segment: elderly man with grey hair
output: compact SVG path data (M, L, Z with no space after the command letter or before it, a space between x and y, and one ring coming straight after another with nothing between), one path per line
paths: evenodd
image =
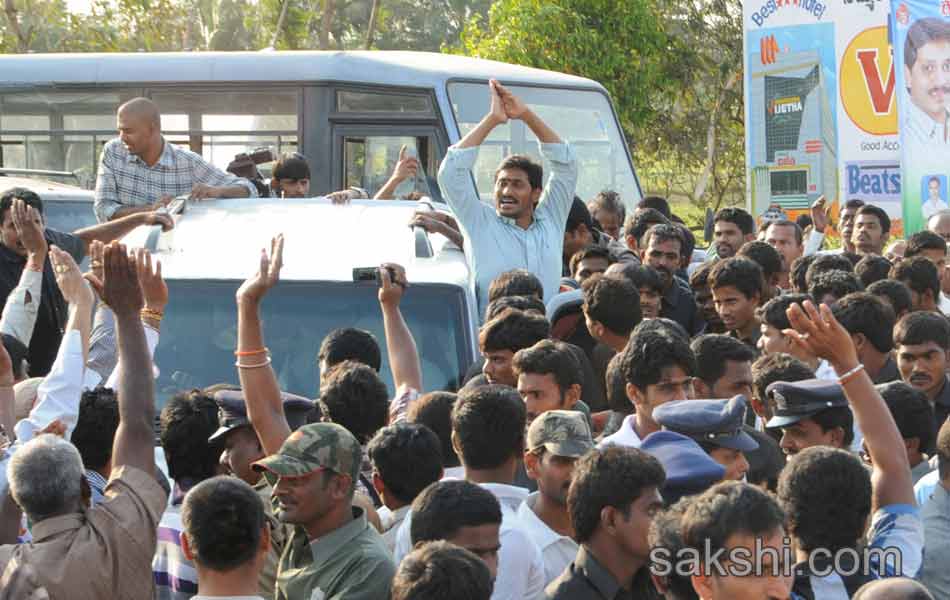
M95 283L101 298L115 313L119 360L123 366L117 386L120 419L112 454L113 468L104 501L87 510L88 496L80 454L70 443L48 433L24 444L8 463L7 474L12 498L32 523L33 543L0 546L0 571L13 560L34 565L40 583L52 597L79 600L105 598L151 598L154 592L151 564L156 545L156 527L167 502L167 494L157 478L153 450L154 393L148 349L139 311L145 306L139 276L150 266L129 256L125 247L114 242L105 249L103 281Z

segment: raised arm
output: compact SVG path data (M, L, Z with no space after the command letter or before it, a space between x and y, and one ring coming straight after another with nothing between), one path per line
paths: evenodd
M378 296L382 311L387 350L397 396L403 393L409 388L418 392L422 390L422 377L420 360L414 339L404 319L399 307L402 296L408 285L404 267L387 262L380 269L381 285ZM395 276L395 280L391 279L389 271L391 269Z
M862 432L873 464L872 481L872 511L893 504L915 504L910 468L902 437L887 406L868 375L858 361L857 353L850 335L835 318L827 304L817 308L809 300L803 306L793 305L786 311L793 330L784 331L798 343L804 345L814 354L829 361L841 379L842 387L852 409L856 423Z
M504 110L508 118L522 120L536 136L541 143L559 144L563 142L556 132L552 129L518 97L495 80L491 80L490 84L495 95L500 98ZM493 98L493 109L494 107L494 96Z
M174 227L174 223L169 215L152 211L150 212L140 212L75 231L74 235L80 238L84 244L86 253L89 252L90 244L94 241L99 241L105 244L117 240L141 225L161 225L165 232Z
M12 361L5 347L0 343L0 424L3 428L3 432L9 441L12 442L15 423L15 410L14 377L12 365Z
M507 122L509 117L498 91L498 82L492 79L489 84L490 104L489 112L483 118L478 125L462 138L454 147L460 149L479 147L492 131L498 126Z
M12 219L20 240L28 254L26 265L22 272L18 285L9 296L0 319L0 332L11 335L27 346L30 344L38 313L42 291L43 270L48 251L48 245L44 235L42 223L38 212L20 199L15 199L10 210Z
M269 290L278 282L282 261L284 239L281 234L272 240L270 256L262 249L258 273L244 282L237 292L238 324L237 366L241 387L244 394L248 416L267 454L275 454L291 432L284 413L280 391L276 376L270 364L270 354L264 344L259 311L261 301Z
M417 158L411 156L407 156L407 148L404 144L400 149L399 158L389 179L379 191L375 194L374 199L393 199L397 187L404 181L409 178L415 178L418 172L419 162Z
M120 421L114 440L112 459L113 467L131 466L151 475L155 474L154 441L154 386L148 349L140 314L145 302L137 271L145 265L138 265L124 246L114 242L106 246L103 254L104 270L103 281L97 284L100 297L112 309L115 319L118 360L125 366L116 386Z

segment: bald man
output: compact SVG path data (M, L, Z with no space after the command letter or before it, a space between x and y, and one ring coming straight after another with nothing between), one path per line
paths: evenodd
M193 152L167 142L161 134L161 118L158 107L148 98L136 98L122 105L117 112L117 128L120 136L106 144L101 155L95 193L95 211L99 221L104 222L141 212L155 211L165 205L176 196L187 194L194 199L222 197L226 198L257 196L257 190L251 182L218 169Z
M852 600L934 600L934 596L920 583L912 579L901 577L895 577L875 580L864 585L855 593Z

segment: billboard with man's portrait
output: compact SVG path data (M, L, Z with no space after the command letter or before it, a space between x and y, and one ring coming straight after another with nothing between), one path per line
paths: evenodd
M950 174L950 1L892 0L890 23L896 68L899 128L901 139L901 161L903 185L902 194L905 231L914 232L924 228L928 217L938 211L948 209L947 179Z

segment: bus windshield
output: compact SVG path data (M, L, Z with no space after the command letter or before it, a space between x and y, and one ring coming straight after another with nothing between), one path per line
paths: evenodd
M311 398L319 396L317 356L321 342L331 330L341 327L353 327L370 331L380 344L382 357L381 376L391 395L394 390L387 354L376 285L332 282L281 282L265 299L261 307L265 339L272 354L272 363L282 390ZM156 386L157 402L162 406L174 393L219 383L239 383L233 355L236 344L236 313L234 295L241 282L205 280L169 280L170 301L155 358L160 373ZM415 339L422 362L423 385L426 391L457 389L461 375L473 359L463 324L464 305L462 289L449 285L415 284L402 300L401 310Z
M586 201L592 199L599 191L610 190L617 191L628 206L635 205L640 199L640 190L618 126L606 96L596 91L557 89L522 86L509 86L510 90L521 98L564 139L574 146L579 160L579 177L575 193ZM494 175L498 165L505 156L512 154L526 154L540 160L536 138L522 122L514 121L496 128L481 147L474 170L477 188L484 201L490 200L494 184ZM488 89L484 83L448 83L448 92L462 137L475 127L485 114L489 106ZM546 164L544 172L550 172Z

